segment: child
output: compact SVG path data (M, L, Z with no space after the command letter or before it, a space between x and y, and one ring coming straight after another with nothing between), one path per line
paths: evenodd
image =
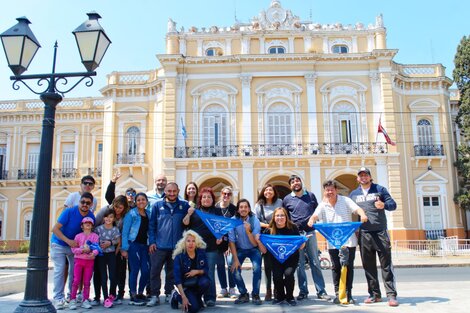
M104 223L96 228L95 231L99 236L100 246L103 251L103 255L97 257L98 267L100 274L102 291L104 299L104 305L107 309L113 306L113 302L116 298L116 289L117 285L116 278L116 259L115 255L116 251L116 245L119 244L121 235L119 230L115 225L115 219L116 215L115 211L111 209L107 209L103 217ZM110 287L109 291L110 295L108 295L108 288L107 284L108 276L108 270L109 274Z
M96 244L99 242L99 238L97 234L92 232L94 222L91 217L86 217L82 219L81 224L82 232L76 235L74 239L78 246L72 249L75 258L74 271L74 278L72 286L71 300L69 304L69 309L73 310L77 309L76 298L77 291L81 281L83 280L83 301L81 307L89 310L92 307L89 300L90 284L93 272L95 256L99 253L97 250L91 250L89 244Z

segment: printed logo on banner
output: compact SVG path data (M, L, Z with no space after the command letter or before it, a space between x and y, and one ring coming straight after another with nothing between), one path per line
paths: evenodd
M346 222L342 223L319 223L314 225L315 229L321 233L328 241L331 244L336 248L339 249L347 242L350 237L359 227L363 223L359 222Z
M216 238L219 239L221 238L231 230L236 227L243 224L242 220L229 218L212 214L205 213L199 210L195 210L195 211Z
M307 241L307 237L303 236L279 235L268 235L262 234L260 236L260 240L277 260L281 263L284 263L292 254L296 252L305 241Z

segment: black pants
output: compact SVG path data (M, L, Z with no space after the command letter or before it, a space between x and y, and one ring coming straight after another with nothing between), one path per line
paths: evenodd
M120 253L119 253L115 256L116 262L116 282L118 289L118 290L117 294L118 298L123 298L125 293L126 271L127 273L127 259L123 257L122 257ZM116 294L116 290L110 289L110 293L112 294Z
M104 299L107 299L109 295L108 292L108 276L110 283L110 293L114 296L116 296L116 261L115 252L110 252L102 254L104 256L97 256L95 263L98 263L99 271L100 271L101 285L102 290Z
M339 285L341 274L341 267L339 254L340 250L336 249L330 249L328 250L332 264L332 275L335 293L337 296L339 292ZM351 298L352 292L354 273L354 261L355 257L356 247L348 247L349 253L349 262L347 268L346 289L348 297Z
M190 304L189 308L187 312L190 313L196 313L204 308L204 303L202 297L208 290L211 284L210 279L206 276L201 276L198 280L198 285L194 287L188 288L184 288L185 294ZM182 304L182 297L178 293L177 299L180 304Z
M271 289L272 284L273 268L272 259L270 255L271 254L266 253L264 254L263 255L264 269L266 280L266 289L269 290Z
M293 293L295 285L295 277L294 275L298 265L299 258L299 254L295 252L295 254L291 256L283 263L281 263L275 259L271 254L269 254L272 263L273 275L274 288L276 289L276 299L279 301L287 300L288 301L294 299Z
M361 231L360 230L359 240L361 257L368 285L368 291L370 296L381 297L380 284L379 286L376 260L376 256L378 255L381 267L382 277L385 287L386 293L388 297L397 295L394 271L392 262L391 245L387 230L372 232Z
M94 300L99 301L101 297L101 278L98 261L97 260L98 257L95 258L94 267L93 280L93 284L95 295Z

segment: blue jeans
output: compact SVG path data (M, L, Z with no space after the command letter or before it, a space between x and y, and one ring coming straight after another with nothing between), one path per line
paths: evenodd
M206 252L207 259L208 265L208 272L207 274L209 278L210 282L209 288L205 294L204 293L204 298L205 302L211 300L215 302L216 300L216 295L215 274L215 269L218 259L219 252L217 250L213 251Z
M222 289L226 289L227 287L234 288L235 286L233 275L230 270L230 266L228 266L229 280L229 287L227 284L227 276L225 267L226 261L225 255L222 251L218 253L217 266L217 274L221 288ZM231 255L229 255L230 259L230 265L231 263ZM227 263L228 265L228 261L227 259Z
M317 295L326 294L325 283L321 270L318 257L318 249L316 236L314 231L305 233L308 235L313 234L309 237L304 249L300 250L299 267L297 272L299 289L301 294L308 295L308 285L307 278L305 270L305 252L307 253L312 276L315 286L317 293Z
M53 300L64 300L65 298L64 292L65 284L65 276L66 260L68 260L68 287L70 292L72 288L74 263L74 256L69 246L62 246L53 242L51 245L50 252L51 258L54 264L54 275Z
M148 245L139 243L133 242L129 244L128 255L128 260L130 269L129 276L129 287L131 295L137 295L137 278L140 270L140 276L138 292L139 294L143 293L149 281L150 270L149 269L149 262Z
M245 259L248 257L251 260L253 273L253 283L252 281L253 288L252 295L259 295L260 290L261 276L261 254L258 248L257 247L250 249L237 249L237 254L239 262L241 267ZM236 284L240 293L243 294L247 293L247 290L241 274L241 268L239 268L234 272L234 276Z

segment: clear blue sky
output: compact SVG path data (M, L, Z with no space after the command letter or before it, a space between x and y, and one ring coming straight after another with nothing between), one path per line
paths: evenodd
M70 97L100 96L99 89L106 84L106 75L114 71L127 71L155 69L159 66L155 54L165 53L165 36L168 18L172 18L177 24L178 29L183 26L187 29L191 27L229 26L234 23L235 9L237 18L240 22L247 22L262 10L269 7L271 0L193 0L189 1L135 0L17 0L13 1L2 1L0 12L0 33L14 25L17 17L25 16L32 22L31 27L42 47L37 54L26 74L48 73L51 69L54 43L57 39L59 46L57 72L83 71L74 38L71 32L87 18L86 13L94 10L102 16L101 24L113 42L97 71L98 75L93 86L89 88L82 85L65 96ZM282 6L301 18L324 24L340 23L345 24L354 24L359 21L365 24L374 23L377 15L382 13L388 34L387 40L389 49L399 49L399 54L394 58L396 62L410 64L442 63L447 68L446 73L448 77L452 76L454 54L462 35L470 35L469 1L455 0L440 1L434 0L355 1L347 0L326 1L322 0L281 0ZM2 48L0 54L0 100L29 99L38 99L35 95L24 87L17 91L13 91L9 78L11 72L7 65Z

